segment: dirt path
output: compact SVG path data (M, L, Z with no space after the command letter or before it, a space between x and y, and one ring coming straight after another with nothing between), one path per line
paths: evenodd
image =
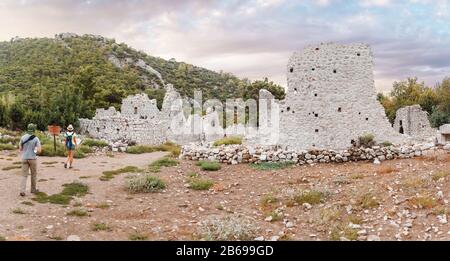
M164 152L156 152L154 153L137 155L117 153L112 157L104 155L95 156L91 156L87 158L75 160L73 169L64 169L63 165L66 158L54 157L39 157L38 162L38 189L50 195L61 192L63 184L69 183L75 181L80 181L87 184L90 188L90 194L86 197L79 200L89 199L90 203L99 200L105 202L111 197L114 190L123 185L120 179L112 179L111 181L105 182L99 180L103 171L118 169L127 166L135 166L140 168L144 168L154 161L168 154ZM6 153L0 156L0 235L5 236L10 231L15 231L17 227L22 228L24 233L17 239L42 239L42 237L36 237L36 232L34 228L30 229L30 224L34 227L40 223L40 220L48 218L55 219L57 216L52 216L55 208L61 209L61 206L35 203L32 207L20 204L25 201L32 202L33 195L29 194L30 184L28 179L27 188L27 196L23 198L18 196L21 179L21 169L5 170L1 170L6 167L19 166L20 157L13 154ZM29 214L23 215L12 214L12 210L17 208L25 210ZM67 220L54 220L58 224L67 223ZM41 227L38 234L42 234L42 229L52 225L48 225Z

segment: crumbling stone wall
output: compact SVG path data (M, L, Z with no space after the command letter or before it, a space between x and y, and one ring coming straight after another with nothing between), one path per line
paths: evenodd
M408 135L417 140L424 140L436 137L437 130L431 128L430 123L428 117L428 113L421 108L420 105L413 105L400 108L396 113L396 118L394 124L394 129L400 133Z
M374 135L376 140L380 142L389 141L393 143L400 143L404 139L390 125L381 104L377 101L373 75L373 63L371 50L367 44L357 44L343 45L330 43L306 47L302 52L296 53L290 58L287 69L288 79L288 85L286 99L282 102L280 110L281 125L280 145L298 149L344 149L350 147L360 136L370 133Z

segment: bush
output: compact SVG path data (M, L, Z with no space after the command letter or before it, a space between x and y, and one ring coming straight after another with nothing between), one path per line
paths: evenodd
M294 197L294 201L299 204L302 204L307 203L313 205L321 203L324 198L324 193L323 193L319 191L311 190L312 191L307 190L300 193Z
M73 210L67 213L66 215L70 216L83 217L88 216L88 215L87 211L79 209L74 209L76 210Z
M17 149L17 147L11 144L0 144L0 151L3 150L13 150Z
M238 145L242 144L242 137L234 136L230 137L226 137L222 139L215 141L213 145L215 146L228 145L238 144Z
M254 240L258 233L258 229L256 225L254 220L250 218L237 215L231 215L229 216L211 216L207 218L199 224L198 231L199 235L204 239L210 241L219 241L242 240Z
M376 198L376 197L369 193L362 195L358 200L357 204L361 206L364 209L370 209L378 207L380 204Z
M171 158L165 157L156 161L149 165L150 171L153 172L159 172L162 167L172 167L177 165L180 163L176 160Z
M189 186L191 189L198 190L209 190L214 184L214 182L212 180L204 179L196 177L197 178L191 178L191 180L189 182Z
M367 147L371 147L375 145L375 143L374 138L375 138L373 134L366 134L364 135L359 137L359 146Z
M181 151L181 147L178 145L174 143L170 142L166 142L166 143L157 146L139 145L128 147L126 152L130 154L139 154L150 153L158 151L162 151L171 152L171 156L176 157L180 155Z
M90 147L97 147L101 148L106 147L108 146L108 142L102 140L90 139L86 139L81 143L84 145Z
M166 188L166 185L164 181L158 177L153 176L149 175L139 175L127 180L125 185L127 190L131 193L152 193L157 192Z
M295 164L295 163L291 161L286 161L288 162L278 162L274 163L270 162L265 162L257 164L251 164L251 165L254 169L261 170L275 170L288 168Z
M380 144L385 147L389 147L393 145L391 142L387 141L384 142Z
M196 164L198 167L199 165L201 169L207 171L217 171L221 169L221 164L217 162L207 161L201 161Z
M34 201L41 203L50 203L55 204L66 205L70 203L74 196L79 197L85 196L89 191L89 187L85 184L78 182L72 182L74 183L65 184L63 185L64 189L61 193L48 196L46 193L41 192L35 195Z

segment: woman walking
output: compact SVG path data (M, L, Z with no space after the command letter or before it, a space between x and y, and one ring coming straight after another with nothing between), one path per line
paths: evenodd
M68 156L64 166L66 169L69 165L69 168L72 168L73 162L73 156L74 150L78 149L77 148L77 144L76 135L74 131L74 129L72 125L70 125L67 127L67 131L65 134L65 149L68 150Z

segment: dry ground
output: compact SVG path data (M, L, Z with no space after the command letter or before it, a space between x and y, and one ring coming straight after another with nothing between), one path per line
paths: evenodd
M225 165L217 172L204 172L193 162L181 161L179 166L167 168L156 174L167 183L167 189L159 193L143 194L128 194L124 188L125 178L131 174L122 174L109 181L99 181L102 171L115 169L130 165L144 168L154 160L166 155L162 153L135 155L117 153L113 158L106 155L94 156L76 161L75 169L67 170L62 167L63 158L39 158L39 189L47 194L60 193L63 184L78 180L89 185L90 194L74 200L67 206L33 202L31 194L24 198L19 198L20 169L1 170L19 160L18 156L0 153L0 236L7 240L64 240L70 235L77 235L83 240L129 240L131 235L139 235L150 240L187 240L200 239L197 230L200 222L213 215L227 216L236 213L253 219L253 226L259 231L255 238L286 240L345 240L349 239L368 240L450 240L450 225L443 220L450 215L449 197L450 190L450 166L450 154L441 154L424 158L387 161L380 166L369 163L323 164L265 171L257 170L248 165L229 166ZM213 189L206 191L195 191L187 187L187 175L193 171L215 182ZM67 216L68 212L74 209L88 210L88 217ZM108 230L94 231L93 226L100 223L107 224ZM41 163L54 161L58 163L47 165ZM31 201L34 205L26 205L22 203ZM313 194L301 194L311 190Z

